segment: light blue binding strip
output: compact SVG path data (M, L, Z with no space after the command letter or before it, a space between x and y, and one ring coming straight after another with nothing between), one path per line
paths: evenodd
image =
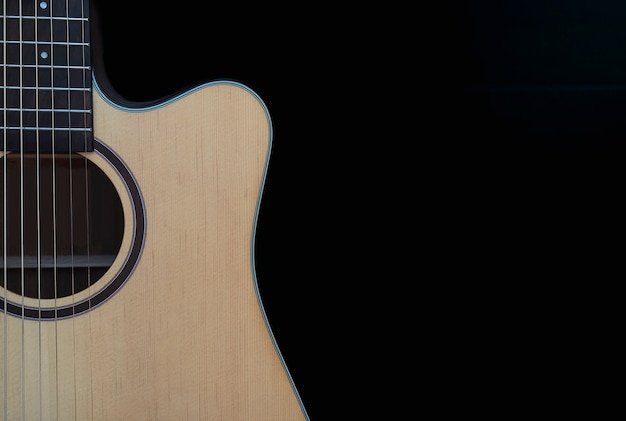
M112 100L100 87L95 77L93 79L93 86L100 96L108 102L111 106L127 112L146 112L164 107L183 98L207 87L217 85L231 85L236 86L247 91L255 97L264 110L268 122L269 132L269 142L265 164L262 176L261 185L254 216L251 246L252 266L253 281L258 303L262 313L264 321L272 342L294 392L306 421L310 420L309 416L299 394L298 390L295 384L278 346L277 342L270 325L259 293L258 284L255 267L255 258L254 247L257 222L261 200L263 193L269 161L272 149L273 135L273 127L269 111L266 105L256 93L244 84L233 81L214 81L201 84L172 97L157 103L147 106L129 107L121 105Z

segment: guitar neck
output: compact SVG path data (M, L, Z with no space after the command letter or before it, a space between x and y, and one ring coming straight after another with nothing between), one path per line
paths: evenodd
M89 2L81 0L35 2L31 0L3 1L3 39L2 90L0 94L4 99L2 114L2 135L6 134L4 150L16 152L81 152L93 150L92 110L92 84L90 48Z

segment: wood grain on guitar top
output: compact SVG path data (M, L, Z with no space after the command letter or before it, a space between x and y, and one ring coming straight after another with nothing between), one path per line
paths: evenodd
M0 418L12 420L50 419L63 420L301 420L307 418L269 329L257 291L253 260L253 242L256 214L270 151L271 123L262 102L245 87L232 83L208 83L157 107L131 109L118 106L95 88L93 105L94 137L116 153L133 174L145 205L145 237L139 260L126 283L102 304L75 317L41 321L0 313L0 328L5 342L0 344ZM124 196L124 249L134 240L132 225L138 218ZM114 182L120 177L114 169L103 164L97 152L85 152L81 154L96 163Z

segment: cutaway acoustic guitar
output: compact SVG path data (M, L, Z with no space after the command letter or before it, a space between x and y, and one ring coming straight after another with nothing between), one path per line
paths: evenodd
M249 87L230 81L211 81L150 105L120 102L97 70L101 64L88 0L1 0L1 36L0 189L0 271L0 420L240 420L261 421L304 420L309 419L271 330L260 298L254 264L254 241L256 222L271 149L272 125L266 105Z

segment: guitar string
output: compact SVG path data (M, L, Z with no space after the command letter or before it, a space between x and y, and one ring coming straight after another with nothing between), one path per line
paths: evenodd
M40 316L42 311L41 300L41 236L40 227L41 223L40 204L41 199L39 141L40 143L39 128L39 97L35 96L35 103L36 119L37 185L36 189L37 195L37 253L38 271L37 275L38 283L38 297ZM24 173L25 169L24 162L25 145L24 118L24 105L23 89L20 89L20 163L21 171L20 200L22 212L21 218L20 229L21 235L23 240L25 236L24 229L25 207L24 184ZM22 329L22 412L25 413L25 363L25 331L24 327L25 315L25 304L24 299L26 290L25 285L24 242L22 240L21 260L22 305L21 307ZM52 196L53 200L53 261L55 310L57 308L56 303L58 298L57 283L57 260L58 255L57 251L56 206L56 163L53 163L53 175L52 180L53 188L53 192ZM7 204L7 154L2 154L5 162L3 171L5 172L3 194L5 198L3 206L6 210ZM23 61L24 52L23 49L23 43L20 42L20 86L24 88ZM3 235L5 263L7 260L7 234L6 230L7 224L7 213L5 209L3 216L5 228ZM74 257L74 243L73 227L72 225L70 237L70 247L73 263ZM8 339L5 327L4 343L5 341L4 365L8 368L7 357L7 353L8 346L6 343ZM19 10L20 20L19 24L20 36L22 42L23 31L21 16L23 15L22 10L22 6L20 3ZM54 156L55 140L54 120L53 118L51 123L53 131L51 130L53 139L52 146ZM4 313L7 314L7 300L8 282L5 282L5 302ZM7 380L8 376L5 376L5 391L4 401L8 402L8 385ZM6 5L3 1L3 9L5 13L3 14L5 38L6 40ZM73 209L72 202L72 197L73 191L71 187L72 181L70 177L70 213ZM75 281L73 269L74 265L72 263L72 293L75 293ZM3 150L7 151L7 131L5 130L3 134L5 149ZM40 346L40 376L42 375L41 368L41 325L39 338ZM35 88L38 88L38 75L39 70L36 66ZM54 34L52 26L53 15L51 14L50 18L51 22L50 29L52 38ZM55 100L53 94L51 100L52 102L51 107L54 111L55 105ZM5 403L5 419L8 415L8 405ZM6 88L3 92L6 104L7 93ZM6 58L6 43L3 43L3 48ZM5 123L7 112L5 106L3 111L5 118ZM57 380L58 382L58 353L57 355ZM58 385L57 387L57 412L58 410ZM67 94L69 103L70 97L70 93L68 89ZM57 340L58 342L58 330L55 328ZM66 33L69 42L69 28ZM6 65L3 70L6 79ZM51 79L54 79L54 72L51 72ZM73 224L73 217L70 217L70 224ZM50 56L52 56L54 48L50 50ZM6 262L3 271L7 272ZM83 50L83 63L85 63L84 58L85 53ZM7 320L5 316L4 322L6 326ZM70 156L71 154L71 143L69 143L70 147ZM9 274L5 274L6 281ZM37 31L37 26L35 23L35 31ZM69 57L69 44L67 47ZM88 188L87 179L86 180L86 188ZM85 113L84 117L86 120L87 116ZM66 2L66 7L70 6ZM83 29L83 39L84 37L84 27ZM68 80L69 78L69 68L68 70ZM40 397L42 392L40 388ZM83 81L85 77L83 74Z
M83 83L83 87L91 87L92 72L91 61L91 56L87 60L86 53L91 47L91 39L88 35L89 24L88 20L91 14L89 0L85 1L81 0L81 40L83 44L82 49L82 63L83 67L88 69L82 71ZM86 240L87 248L87 283L89 292L88 297L92 296L91 247L90 214L90 182L88 178L89 174L85 157L85 190L86 228L87 236ZM93 113L90 117L89 113L92 107L92 89L83 91L83 120L85 128L90 128L93 132ZM91 403L93 403L93 397L92 368L90 363L89 365L90 374L89 380ZM92 136L89 140L93 142L93 134L86 130L84 142L85 146L84 150L88 150L87 145L88 141L87 136ZM84 339L91 343L91 317L87 317L87 321L89 324L89 337ZM90 404L91 419L94 420L93 404Z
M25 302L25 279L24 256L24 165L24 99L23 95L24 89L24 73L23 60L24 52L22 34L23 36L23 22L21 17L23 16L23 6L21 0L19 3L19 39L20 63L19 80L20 92L19 96L20 122L20 183L20 246L21 268L20 278L21 280L21 372L21 403L22 419L25 419L26 408L25 399L25 338L25 314L24 310Z
M59 377L60 363L60 359L59 348L63 340L59 336L59 332L57 328L56 335L56 350L57 354L56 369L56 380L57 384L56 388L57 412L57 419L60 415L60 410L61 402ZM55 22L54 15L56 9L53 7L51 11L51 27L53 27ZM70 251L71 249L71 245L72 231L71 222L72 218L70 216L70 232L69 236L70 240ZM69 55L66 49L65 55L65 59L63 62L65 65L69 60ZM64 9L64 13L67 14L67 1L65 1L62 6ZM70 195L69 203L70 213L71 211L71 185L69 189ZM53 83L53 96L56 97L55 93L56 89L55 83ZM58 112L55 108L54 114L61 113L62 111L62 107L60 107ZM70 165L69 170L69 174L71 178L71 160L69 160ZM65 274L63 273L58 275L60 279L64 278ZM57 237L61 243L63 246L63 238L61 237ZM55 297L58 297L58 284L55 283L57 287L57 292L55 293ZM69 104L69 89L67 91L68 102ZM61 140L64 140L65 133L61 138ZM57 318L55 318L55 323L59 324L58 323ZM61 206L67 205L67 203L62 203ZM67 135L69 140L70 136L68 131ZM67 236L67 232L61 234L61 236L64 234ZM71 269L71 260L70 262L70 271ZM61 249L61 253L65 252ZM54 31L52 36L54 37ZM53 64L53 70L54 68L54 62ZM56 176L55 179L56 182Z
M69 171L70 230L71 275L72 315L71 313L72 325L72 333L71 338L74 396L74 419L76 416L77 405L76 400L76 359L75 352L76 348L75 335L75 296L76 290L75 245L74 206L74 181L73 177L74 173L72 153L71 109L72 109L70 64L71 60L70 41L70 0L66 0L65 7L67 13L65 14L66 20L65 24L66 32L65 36L67 61L66 71L67 75L67 104L68 108L67 112L68 124L68 149Z
M25 162L25 149L26 139L24 111L25 106L24 89L25 83L24 66L24 59L23 36L24 30L22 17L24 13L23 9L23 5L20 1L19 7L20 47L20 151L20 206L21 212L20 227L20 231L21 281L21 331L22 335L21 354L22 361L21 368L21 372L22 394L21 398L22 406L22 418L25 419L26 413L26 341L27 337L26 332L25 303L26 281L26 263L25 259L26 251L25 245L26 241L26 226L25 222L26 212L26 200L25 191L26 187L25 178L26 171Z
M25 252L25 219L26 215L25 178L26 131L25 126L25 106L24 89L25 85L24 48L24 34L23 19L24 13L22 3L19 3L19 40L20 67L19 76L21 89L19 94L20 112L19 140L20 144L20 199L21 217L20 222L21 248L20 252L21 260L21 277L22 300L21 311L22 331L21 364L22 378L22 413L25 417L26 403L26 378L25 374L26 366L25 343L26 339L25 320L26 271ZM37 281L39 320L39 374L41 380L43 373L42 368L43 364L41 316L42 312L42 277L41 257L42 253L41 238L41 185L40 126L39 70L39 66L35 66L35 119L36 169L37 268ZM4 206L3 219L4 226L3 235L3 255L5 263L3 269L5 282L4 289L4 323L5 327L4 344L4 372L8 375L8 338L7 332L8 290L8 280L7 259L8 255L7 212L7 187L8 167L7 163L8 137L8 132L5 128L3 135L4 151L3 155L4 167L3 208ZM53 202L53 268L55 312L57 308L58 290L57 276L58 266L56 212L56 168L54 148L56 143L54 126L55 90L53 81L51 88L51 106L53 113L51 123L53 170L52 182L53 186L52 198ZM73 202L71 146L71 134L68 130L69 159L70 207L70 240L72 297L74 301L75 285L74 249ZM8 376L4 375L4 406L5 418L8 418ZM39 63L39 37L36 18L34 25L36 62ZM58 330L55 325L55 335L57 339L56 356L57 384L57 415L58 413L58 371L59 367L58 352ZM7 5L3 2L3 29L5 41L7 34ZM7 88L3 90L4 104L3 111L5 126L7 128ZM88 168L85 161L85 182L86 196L84 200L88 201L89 195L88 191L89 187L87 175ZM67 53L69 58L69 14L66 19ZM51 41L54 36L53 23L53 13L50 12L50 29ZM83 110L84 123L87 129L88 110ZM40 410L42 414L42 384L40 380ZM80 30L84 45L85 37L85 26ZM88 94L84 91L83 96L84 104L88 102ZM3 42L4 58L7 54L7 43ZM49 56L53 63L54 48L50 49ZM6 82L7 66L3 66L4 81ZM83 65L86 65L85 50L82 50ZM85 73L82 74L84 87L87 87ZM87 236L89 236L89 218L87 214ZM37 1L35 0L34 11L36 17L37 13ZM90 272L88 269L88 285L91 286ZM67 93L69 103L72 97L68 88ZM84 3L81 2L82 9L81 13L84 19ZM69 11L69 0L66 0L65 8ZM54 79L54 71L51 71L50 79ZM68 84L70 79L68 67ZM74 374L76 364L74 357ZM76 381L74 385L76 398ZM74 308L71 317L75 316ZM66 112L70 113L70 106ZM86 212L90 211L86 205ZM89 260L89 251L86 259ZM86 145L87 139L83 139Z
M86 236L85 240L86 244L86 271L85 275L87 279L88 296L91 296L92 281L91 276L91 253L90 242L91 238L90 225L90 208L89 204L90 198L88 162L86 157L83 158L84 166L84 177L85 183L84 187L85 199L85 226ZM91 63L89 63L89 69L86 71L87 65L86 50L91 46L87 43L91 41L86 32L89 11L85 9L89 7L89 2L81 0L80 4L81 12L81 16L80 37L82 46L81 49L82 54L81 59L81 64L84 70L81 70L82 80L82 87L87 89L88 83L87 77L91 78ZM89 129L88 111L90 95L87 90L83 90L82 101L83 117L83 121L85 129ZM85 130L83 139L84 145L83 150L88 151L87 145L89 132ZM75 404L78 405L78 400L75 396ZM87 318L89 324L92 318ZM83 339L85 340L91 339L90 337ZM75 379L75 389L77 383ZM93 411L91 417L93 420ZM78 414L76 409L76 415Z
M7 171L7 139L8 131L5 127L3 130L3 191L3 256L4 260L3 267L4 292L3 327L4 331L3 340L4 351L3 360L3 389L4 387L3 406L4 420L8 421L8 345L8 324L7 320L8 312L7 290L8 292L7 247ZM7 65L3 66L3 125L7 127L7 90L6 86L7 74ZM3 56L6 63L7 51L7 45L6 41L7 37L7 5L5 0L3 6Z
M85 232L86 248L84 251L86 255L86 262L85 275L87 278L87 285L89 288L89 227L88 223L89 219L88 210L88 183L87 158L83 156L82 163L84 166L84 183L83 187L85 196ZM81 64L84 68L85 63L84 56L85 46L84 48L85 39L83 29L84 25L84 2L81 0L80 5L81 28L80 35L82 47ZM77 388L76 351L76 347L74 347L74 381L75 396L74 400L75 404L75 417L77 413L78 397L76 394ZM83 150L87 150L86 148L87 132L83 132L84 136L83 143ZM82 69L82 88L86 87L84 75L85 71ZM84 90L82 95L83 109L85 108L85 92ZM86 123L84 113L83 115L83 122ZM68 37L68 41L72 40ZM86 129L86 124L84 124ZM76 339L74 335L74 340Z
M50 0L48 6L51 48L50 47L51 88L50 92L51 110L51 167L52 173L51 177L52 189L52 270L54 309L56 313L58 306L58 270L57 261L58 257L57 238L57 216L56 212L57 208L57 191L56 180L57 176L56 161L56 126L55 117L56 113L55 74L54 68L55 60L54 35L53 25L54 19L54 0ZM58 375L59 358L58 349L58 321L55 313L54 322L54 354L55 376L55 401L56 419L59 419L59 401L58 388L59 390Z
M38 325L39 365L39 408L40 420L43 414L43 365L42 360L43 356L42 349L42 335L41 312L42 308L41 303L41 296L42 292L41 285L41 276L42 272L41 263L41 191L40 181L41 179L40 142L40 130L39 113L40 109L39 96L39 41L38 24L36 18L38 14L37 4L37 0L33 0L34 27L35 53L35 90L35 95L36 157L36 202L37 221L36 225L37 233L37 278L38 314L39 312Z

